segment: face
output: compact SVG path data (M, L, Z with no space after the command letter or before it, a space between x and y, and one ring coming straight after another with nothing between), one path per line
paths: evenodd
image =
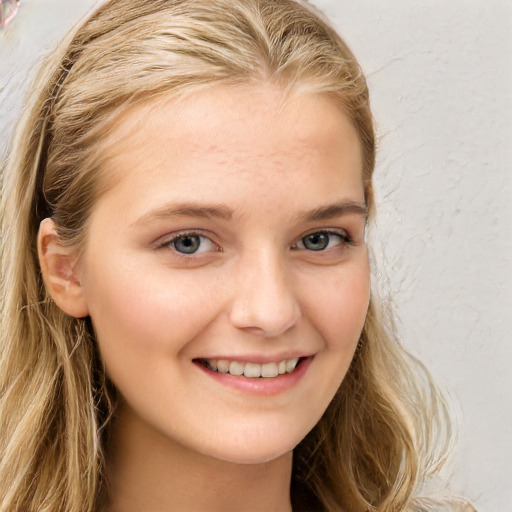
M365 318L369 300L369 267L364 235L365 214L360 147L355 129L332 101L319 95L296 93L286 98L273 86L236 87L215 85L180 100L170 99L135 107L119 121L108 166L115 181L97 201L89 221L87 245L79 264L80 283L107 372L121 394L124 410L170 442L198 453L231 462L254 463L269 461L290 452L319 420L339 386L351 362Z

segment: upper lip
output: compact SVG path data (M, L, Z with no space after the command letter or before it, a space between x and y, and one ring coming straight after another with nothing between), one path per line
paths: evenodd
M226 354L221 355L205 356L203 355L193 359L196 360L221 360L234 361L242 363L248 363L263 364L298 358L298 359L310 357L312 354L299 353L295 352L289 352L276 355L250 354L241 355L237 354L228 355Z

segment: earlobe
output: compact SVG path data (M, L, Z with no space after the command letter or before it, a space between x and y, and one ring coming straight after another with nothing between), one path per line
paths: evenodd
M78 318L86 317L89 313L86 301L83 294L83 290L78 273L78 257L76 249L63 245L60 241L54 221L47 217L41 222L38 234L37 244L39 261L44 282L47 290L59 308L69 315Z

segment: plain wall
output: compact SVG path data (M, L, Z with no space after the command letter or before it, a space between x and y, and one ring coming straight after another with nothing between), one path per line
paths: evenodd
M388 278L373 279L377 287L389 290L396 306L399 332L404 344L426 362L437 380L452 398L460 432L452 469L452 490L473 499L480 512L509 512L512 500L512 370L511 317L512 295L512 182L510 177L512 160L512 2L508 0L385 0L318 0L315 4L324 9L358 57L369 80L380 145L376 174L377 222L371 234L377 266ZM21 0L20 12L12 25L0 33L0 153L5 149L10 132L22 106L22 96L39 56L50 48L97 0Z

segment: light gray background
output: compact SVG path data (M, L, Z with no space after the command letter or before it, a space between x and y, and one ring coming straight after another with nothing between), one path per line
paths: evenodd
M388 279L375 280L375 285L391 291L397 309L399 331L405 345L424 360L453 401L460 432L451 478L453 491L473 499L481 512L509 512L512 500L512 372L511 317L512 293L512 182L510 178L512 159L512 0L356 0L317 0L316 4L326 12L356 54L368 76L380 142L376 174L378 210L377 227L371 234L378 266ZM20 12L12 25L0 33L0 155L22 104L22 94L39 56L53 46L98 0L21 0Z

